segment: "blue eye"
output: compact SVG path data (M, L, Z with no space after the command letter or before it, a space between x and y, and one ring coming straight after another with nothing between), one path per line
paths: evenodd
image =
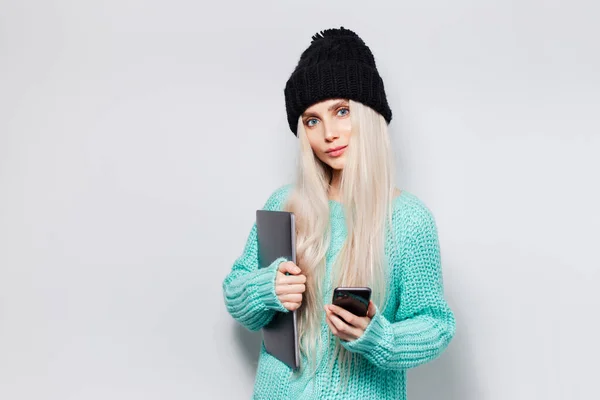
M307 119L306 125L307 123L307 126L311 127L315 125L315 124L312 124L310 123L314 121L316 123L317 121L316 119L312 118L308 120Z
M338 115L343 117L344 116L348 115L349 111L349 109L345 108L340 108L342 109L338 110ZM339 114L342 112L344 112L343 114Z

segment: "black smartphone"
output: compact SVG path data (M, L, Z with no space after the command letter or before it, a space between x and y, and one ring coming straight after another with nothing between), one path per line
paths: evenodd
M363 317L367 315L368 307L371 295L371 289L367 287L338 287L334 289L332 303L333 304L343 308L357 316Z

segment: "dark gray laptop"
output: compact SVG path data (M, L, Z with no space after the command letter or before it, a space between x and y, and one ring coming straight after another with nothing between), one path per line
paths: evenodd
M259 268L267 267L279 257L284 257L296 263L295 234L295 219L293 213L282 211L257 210L256 217L258 244L258 254ZM279 359L293 369L297 369L299 365L299 358L297 324L297 318L296 311L286 312L277 312L269 324L262 328L264 342L267 352Z

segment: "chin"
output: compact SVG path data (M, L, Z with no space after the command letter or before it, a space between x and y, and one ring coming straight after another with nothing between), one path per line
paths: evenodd
M321 162L322 161L331 168L335 170L343 170L343 169L345 165L345 157L344 156L334 159L321 159Z
M334 162L329 164L330 167L335 170L343 170L345 163L342 161L337 161L339 162Z

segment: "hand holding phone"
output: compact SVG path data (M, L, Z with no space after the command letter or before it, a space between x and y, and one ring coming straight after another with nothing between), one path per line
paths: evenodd
M326 321L332 333L342 340L349 341L357 339L363 335L367 328L376 311L375 307L370 299L371 295L371 289L366 287L339 287L334 290L332 305L325 306L326 314ZM371 315L368 315L371 304Z
M367 287L338 287L334 289L332 304L336 305L348 311L357 316L362 317L367 316L368 308L371 295L371 289Z

